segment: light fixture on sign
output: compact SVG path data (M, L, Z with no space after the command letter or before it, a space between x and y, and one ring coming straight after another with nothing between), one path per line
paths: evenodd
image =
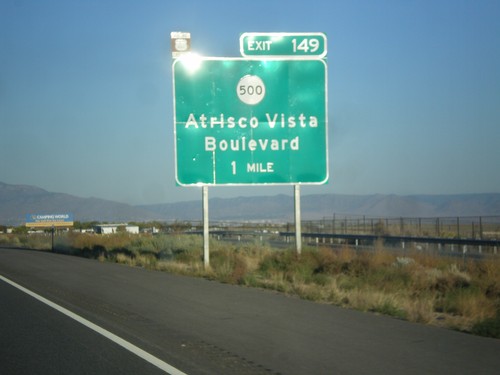
M190 51L191 43L191 38L189 32L171 32L171 43L172 57L177 58Z
M189 53L184 53L180 55L178 59L180 63L184 64L183 65L186 69L189 74L193 74L197 72L201 66L203 61L202 60L201 56L199 54L195 53L187 52Z

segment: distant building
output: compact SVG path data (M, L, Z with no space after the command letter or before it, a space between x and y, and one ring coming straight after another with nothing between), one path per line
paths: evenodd
M159 229L155 227L150 227L152 228L145 228L141 231L144 233L153 234L157 234L159 233Z
M117 232L117 227L118 229L119 224L100 224L95 226L94 227L94 232L98 234L112 234Z
M121 229L119 230L120 227L125 229L125 232L133 234L139 234L139 227L134 225L129 225L126 223L121 223L119 224L99 224L95 226L94 227L94 232L98 234L113 234L123 230Z
M139 234L139 226L127 225L125 228L126 232L133 234Z
M76 231L79 231L81 233L95 233L95 232L94 228L83 228Z

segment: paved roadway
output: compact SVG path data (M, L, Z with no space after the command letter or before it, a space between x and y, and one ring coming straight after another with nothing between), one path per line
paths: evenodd
M42 375L67 374L107 374L111 375L132 374L163 374L161 370L127 351L106 338L88 329L82 325L71 319L65 319L60 313L4 282L0 282L0 293L2 306L0 310L0 374L35 374Z
M303 301L276 293L169 274L51 253L22 250L0 249L0 275L20 285L116 335L160 360L188 374L418 374L498 374L500 366L500 340L483 338L448 330L409 323L396 319ZM157 368L102 336L21 291L0 279L0 366L2 374L138 374L154 374L160 372Z

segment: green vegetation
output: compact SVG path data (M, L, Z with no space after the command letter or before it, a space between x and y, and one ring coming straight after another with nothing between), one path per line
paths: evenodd
M357 251L348 247L337 250L326 248L306 248L299 257L293 249L278 250L261 243L233 244L211 240L210 268L204 269L202 236L177 234L161 235L132 235L125 233L110 235L97 235L81 233L68 233L63 236L57 236L55 245L56 251L134 266L192 276L202 277L227 283L275 290L309 300L388 315L409 321L442 326L485 336L500 338L500 258L491 258L486 260L466 261L423 253L406 253L402 256L387 250L379 243L373 251ZM50 249L50 235L0 235L0 244L41 249Z
M0 234L0 246L7 246L19 248L25 248L41 250L50 250L52 245L51 244L51 238L50 234L46 233L40 233L27 235L27 231L20 230L15 230L13 234Z

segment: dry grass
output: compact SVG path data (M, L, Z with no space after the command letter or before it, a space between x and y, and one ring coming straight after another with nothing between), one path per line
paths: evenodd
M299 257L293 250L281 251L257 244L239 246L213 241L210 246L210 267L203 266L202 238L197 236L131 236L127 234L104 236L77 234L70 235L58 244L63 247L68 247L78 254L95 257L101 261L114 261L122 264L181 274L207 278L227 283L271 289L310 300L388 315L414 322L437 325L500 338L500 258L464 262L455 258L439 257L424 252L407 253L403 256L385 250L380 243L372 252L359 252L350 247L334 250L327 248L306 248Z
M465 267L460 267L454 259L417 254L401 257L379 248L372 252L358 253L348 247L336 252L329 249L322 249L306 252L299 259L292 254L275 253L270 255L261 262L261 266L252 277L247 277L250 285L274 289L312 300L340 305L365 311L370 311L389 315L415 322L439 325L466 331L471 331L476 324L487 321L497 322L500 308L500 261L496 259L468 262Z

